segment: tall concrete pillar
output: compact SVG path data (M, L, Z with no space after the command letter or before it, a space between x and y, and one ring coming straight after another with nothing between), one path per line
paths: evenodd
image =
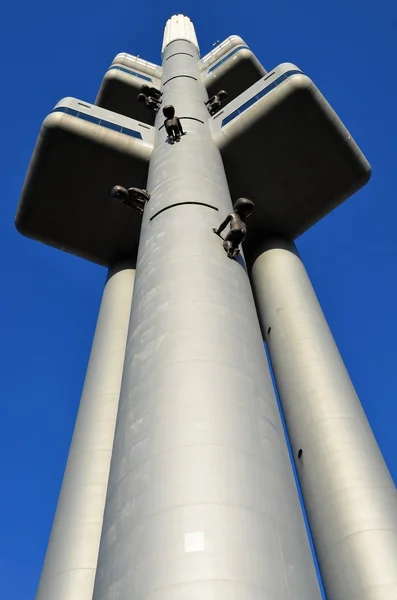
M206 106L207 94L201 81L193 25L185 22L186 28L168 37L163 55L162 106L173 104L187 134L175 145L167 143L162 114L157 114L155 147L150 162L148 188L151 195L143 216L132 310L96 580L93 600L135 600L139 598L169 600L319 600L320 594L259 327L248 276L243 261L229 260L219 238L212 231L232 208L221 156L211 136Z
M270 240L258 254L252 268L252 279L263 331L267 342L296 465L305 505L326 592L327 600L390 600L397 597L397 508L395 487L335 343L305 269L293 244L280 240Z
M41 600L91 600L97 563L103 516L119 397L135 272L130 263L116 264L109 272L104 291L81 400L60 495L36 599Z

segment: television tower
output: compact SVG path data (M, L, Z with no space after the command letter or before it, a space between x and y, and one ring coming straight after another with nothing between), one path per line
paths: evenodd
M354 390L293 241L368 181L371 168L353 139L311 80L295 65L285 62L267 73L242 39L232 35L201 59L193 23L182 14L170 18L165 27L161 67L125 53L117 55L102 82L95 104L71 98L62 99L44 120L26 177L15 223L21 233L109 268L77 421L36 600L219 600L319 600L320 592L263 344L267 343L321 573L328 600L390 600L397 597L397 519L395 487ZM244 221L250 201L255 203L242 253L233 252L244 236ZM232 211L233 237L225 229L226 243L214 232Z

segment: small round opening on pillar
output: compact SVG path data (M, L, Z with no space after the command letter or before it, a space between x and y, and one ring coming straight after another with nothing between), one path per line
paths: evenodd
M267 335L269 335L271 331L271 327L270 326L267 330Z
M297 455L299 460L300 459L301 459L303 454L303 450L301 449L299 449Z

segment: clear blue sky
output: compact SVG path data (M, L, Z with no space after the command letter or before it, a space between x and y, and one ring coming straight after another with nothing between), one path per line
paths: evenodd
M369 185L302 237L297 243L344 359L395 481L397 477L396 429L397 412L396 347L397 267L396 209L397 80L395 67L397 24L397 7L391 0L335 0L328 2L297 0L222 2L176 2L109 2L89 0L80 2L4 2L0 10L0 41L2 61L1 128L1 198L3 214L0 223L3 270L0 303L1 342L0 495L0 597L9 600L33 599L36 589L58 495L90 349L106 270L21 237L14 228L13 221L23 180L42 120L60 98L70 95L93 103L105 70L118 52L126 51L158 63L163 27L168 16L182 11L194 20L203 55L210 50L213 42L234 34L241 34L267 69L287 60L294 63L311 76L352 133L373 166L373 175Z

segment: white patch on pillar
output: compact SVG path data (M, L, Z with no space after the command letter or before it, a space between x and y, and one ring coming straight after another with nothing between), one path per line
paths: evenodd
M185 552L194 552L203 551L205 548L204 531L198 531L194 532L185 533Z

